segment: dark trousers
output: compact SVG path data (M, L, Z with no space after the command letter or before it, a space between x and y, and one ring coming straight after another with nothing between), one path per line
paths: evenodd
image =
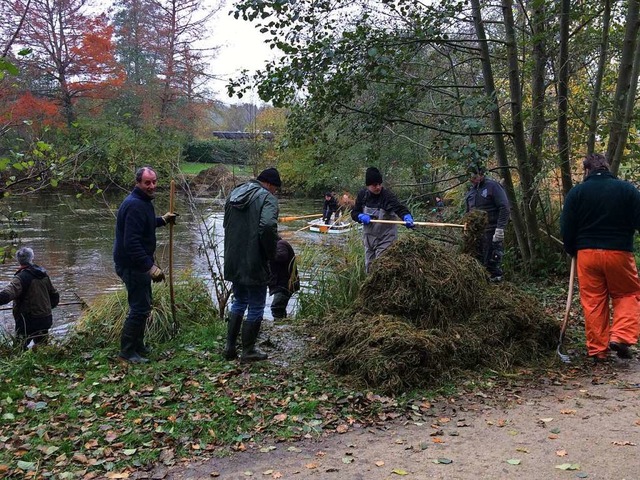
M146 324L146 321L152 310L152 300L151 277L147 272L142 272L129 268L122 268L116 267L116 272L124 282L127 290L129 310L123 328L123 333L142 341Z
M37 318L29 317L23 314L14 315L16 337L19 345L24 349L26 349L32 339L35 345L46 344L48 341L48 332L52 325L52 315Z
M273 298L271 305L271 309L272 315L275 319L284 319L287 315L287 311L286 311L288 303L292 295L289 291L285 290L280 290L274 293Z
M479 252L478 260L485 266L491 277L503 276L502 261L504 254L504 247L503 242L493 242L493 236L495 231L495 227L485 231L482 238L481 252Z

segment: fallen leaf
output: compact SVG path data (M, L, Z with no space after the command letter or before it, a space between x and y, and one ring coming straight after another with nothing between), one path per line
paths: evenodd
M305 465L306 468L309 469L314 469L318 468L319 464L315 462L313 462Z
M563 470L579 470L579 464L578 464L564 463L566 464L556 465L555 468Z
M119 472L109 472L111 473L107 473L106 478L111 479L125 479L129 478L129 473L125 472L117 473Z
M447 423L451 421L451 418L447 417L442 417L438 419L439 423Z
M266 447L261 447L259 451L263 453L267 453L271 451L276 450L276 447L274 446L268 446Z
M347 432L348 430L348 426L344 424L340 424L336 429L336 432L342 434Z
M571 415L576 413L576 410L568 409L564 409L559 411L561 412L559 413L567 415Z
M123 452L125 455L130 456L135 454L137 450L138 449L132 448L134 449L124 449Z
M213 477L218 477L220 476L220 472L214 471L210 473L210 476Z
M553 419L552 417L547 417L549 418L540 418L540 421L546 423L548 423L554 420Z
M520 448L516 448L516 451L523 453L529 453L529 450L527 448L523 447L518 447Z
M562 457L566 456L567 454L566 450L557 450L556 453L557 456Z
M433 443L438 443L440 444L445 443L441 438L437 437L433 437L432 440Z
M272 478L277 479L282 478L282 474L279 472L274 472L272 476Z
M274 416L274 421L277 422L282 422L286 420L288 416L287 414L283 413Z
M404 470L400 469L393 469L391 473L403 476L406 475L408 475L408 472Z
M376 466L381 467L385 465L385 462L380 460L381 461L377 461L373 463L376 465Z
M439 464L450 464L454 462L452 460L447 458L442 457L434 460L433 462Z
M549 439L554 440L558 438L558 435L554 434L550 434L548 437Z
M287 448L288 451L298 453L302 452L302 450L301 449L297 447L292 446Z
M343 457L342 460L343 463L348 464L352 463L354 461L353 457Z
M612 444L618 446L636 446L636 443L635 443L628 441L612 441Z
M268 469L270 470L267 470L261 473L264 475L272 475L274 471L272 469Z
M521 464L521 460L519 459L508 459L507 462L508 464L513 465L519 465Z

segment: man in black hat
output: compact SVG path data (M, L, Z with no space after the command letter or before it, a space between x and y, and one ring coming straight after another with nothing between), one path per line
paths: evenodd
M465 198L466 213L476 209L487 212L488 222L475 257L485 266L490 276L489 280L494 283L501 282L503 278L502 263L504 252L504 232L510 216L510 205L503 187L496 181L485 177L486 168L477 162L473 162L468 165L467 172L472 185Z
M371 262L382 254L397 238L397 224L379 223L371 222L372 219L383 220L395 220L399 217L404 221L407 228L414 228L414 221L407 207L399 202L395 194L382 186L382 176L379 170L373 166L366 169L365 180L366 187L358 193L351 215L353 220L363 224L363 241L365 249L365 268L368 273Z
M233 301L229 313L226 345L223 354L228 361L237 358L236 344L237 338L241 330L242 353L241 362L259 361L267 359L267 355L257 349L255 345L260 331L270 275L269 261L275 259L278 239L277 225L278 203L275 194L281 183L279 172L274 168L267 168L256 179L240 185L232 191L226 202L223 225L225 233L224 244L224 279L232 282ZM246 310L247 318L242 322Z

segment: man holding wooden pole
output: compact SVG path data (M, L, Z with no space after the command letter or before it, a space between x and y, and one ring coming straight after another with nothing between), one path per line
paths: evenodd
M394 220L399 217L403 220L407 228L414 228L414 221L407 207L399 202L395 194L382 186L383 180L380 171L374 167L368 167L365 174L365 188L358 193L351 215L353 220L363 224L363 241L365 249L365 268L368 273L371 262L382 254L397 238L397 223L379 223L371 220Z
M157 182L156 172L151 167L141 167L135 174L135 188L124 200L120 206L117 215L115 240L113 253L116 273L123 281L127 289L129 310L123 326L119 359L131 363L146 363L148 350L144 343L144 335L147 321L152 309L152 296L151 283L163 281L166 276L155 262L154 256L156 247L156 228L175 223L177 214L169 212L161 216L156 216L152 201L155 197Z

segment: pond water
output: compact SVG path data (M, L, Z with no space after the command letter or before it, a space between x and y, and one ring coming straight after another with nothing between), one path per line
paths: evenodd
M77 302L81 299L90 304L100 295L125 288L114 270L112 255L116 210L128 192L123 192L107 197L78 197L74 194L56 192L7 197L0 204L0 225L4 244L13 242L16 246L30 246L35 251L35 262L47 269L53 283L61 294L61 303ZM197 212L195 217L189 211L182 195L178 191L175 210L180 213L174 232L174 278L183 270L189 269L196 275L209 280L208 266L202 251L203 243L198 223L204 218L208 226L214 226L217 241L222 242L223 199L196 198ZM306 225L305 220L280 224L279 229L284 232L289 231L286 237L296 250L304 245L314 244L321 248L325 245L339 241L336 235L323 235L298 230ZM321 200L294 200L280 199L280 216L309 214L321 211ZM54 309L54 335L62 335L81 313L80 305L67 305ZM157 229L157 261L161 267L167 268L169 255L169 228ZM17 263L13 257L0 264L0 289L8 283L17 269ZM9 304L0 309L0 328L13 334L14 324ZM168 192L159 191L154 202L157 215L168 211ZM290 303L290 311L295 311L295 295ZM23 212L21 220L7 220ZM272 319L267 305L264 319Z

